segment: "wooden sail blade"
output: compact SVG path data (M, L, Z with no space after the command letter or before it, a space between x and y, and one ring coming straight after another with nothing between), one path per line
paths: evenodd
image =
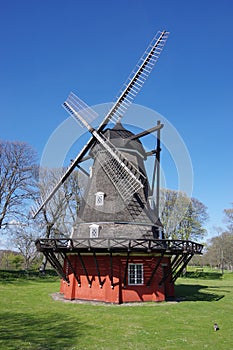
M135 68L131 73L124 85L117 98L116 101L105 117L100 127L100 128L105 127L109 121L117 122L121 119L123 115L132 103L135 97L139 92L156 63L162 51L170 32L164 31L157 33L140 59L137 64Z
M98 159L103 169L113 184L124 201L128 201L132 196L135 193L140 189L144 187L143 183L146 178L144 174L131 162L123 156L121 152L115 148L115 147L109 140L104 138L104 135L94 134L102 146L102 150L98 154Z
M134 177L128 172L126 167L125 167L123 162L119 162L108 152L104 150L99 152L98 157L99 163L100 161L101 166L123 200L125 202L129 201L133 194L139 191L143 186L142 182L134 176Z
M83 120L88 122L89 124L95 119L98 117L98 113L97 113L89 106L72 92L71 92L67 99L63 104L63 106L68 112L71 116L75 116L76 120L77 120L81 127L86 126L83 122Z
M99 142L103 147L108 154L119 164L122 169L122 171L127 172L131 177L133 182L134 181L138 182L138 178L145 178L145 176L136 168L134 164L125 158L120 151L116 149L114 145L101 133L99 133L88 123L86 119L84 119L82 115L74 109L72 105L71 106L67 100L65 103L65 108L69 110L72 116L73 117L79 122L80 122L87 127L87 128Z
M65 102L65 107L76 120L86 126L87 128L101 145L105 152L101 152L100 158L100 162L108 176L124 200L129 198L136 192L143 187L141 180L145 177L133 163L126 159L120 151L116 149L114 145L101 133L99 133L80 115L68 101Z
M92 134L94 130L94 129L89 123L88 119L91 119L91 117L89 117L88 112L89 107L86 105L87 107L84 114L83 111L79 111L76 107L71 101L71 104L68 96L68 98L63 104L63 106L68 112L75 120L77 122L81 125L86 127Z
M72 163L67 169L56 185L44 200L43 198L42 201L33 214L33 218L35 218L42 209L50 200L58 190L63 184L76 167L77 165L86 154L89 149L91 146L95 141L95 139L93 138L91 138L88 143L84 146L80 152L73 161Z

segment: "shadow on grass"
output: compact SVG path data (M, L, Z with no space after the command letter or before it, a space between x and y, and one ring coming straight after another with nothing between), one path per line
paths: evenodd
M59 314L52 314L37 316L30 314L17 313L15 314L6 312L0 315L0 325L1 329L0 338L0 349L20 349L47 350L70 349L78 343L78 339L85 331L86 326L77 322L74 324L73 320Z
M176 297L178 300L187 301L210 301L208 302L218 301L223 298L225 296L221 294L217 294L209 291L202 291L209 288L208 286L198 285L190 285L180 284L175 286L175 293Z
M220 272L207 272L196 270L198 271L187 271L183 277L184 278L193 278L206 279L217 280L222 279L223 276L222 275Z
M54 270L50 270L46 271L46 275L43 275L38 272L40 271L31 270L27 271L23 270L0 270L0 282L8 284L17 282L18 283L23 284L28 281L31 280L39 282L50 281L55 281L59 280L59 278Z

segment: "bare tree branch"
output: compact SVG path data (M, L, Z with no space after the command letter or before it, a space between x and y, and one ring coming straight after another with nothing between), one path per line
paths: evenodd
M0 228L8 223L12 220L21 218L27 214L22 209L27 202L32 198L32 194L35 190L35 180L36 156L34 151L31 146L26 143L5 141L0 140Z

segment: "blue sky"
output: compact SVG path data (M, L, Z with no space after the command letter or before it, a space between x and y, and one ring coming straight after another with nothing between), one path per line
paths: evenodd
M1 127L0 138L7 140L19 140L28 142L37 150L39 159L50 134L68 117L61 105L71 90L91 105L113 101L122 85L155 33L164 29L170 31L169 39L158 63L135 102L157 111L170 121L182 137L189 151L192 161L194 173L194 186L193 195L208 207L210 218L208 225L210 229L209 235L213 235L212 226L222 226L223 209L228 208L233 200L232 128L233 106L233 21L233 0L197 0L193 1L177 0L158 1L152 0L102 0L96 1L62 0L0 0L0 78L0 109Z

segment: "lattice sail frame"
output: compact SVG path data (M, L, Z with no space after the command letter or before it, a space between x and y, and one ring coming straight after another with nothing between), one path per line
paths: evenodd
M80 118L76 118L75 113L79 115L85 120L89 123L90 123L94 120L99 116L97 112L96 112L82 100L78 97L72 92L71 92L68 97L66 101L64 102L62 106L66 109L71 116L75 117L75 120L79 123L81 127L84 127L84 125Z
M123 87L116 98L116 102L112 109L107 113L111 116L111 120L116 122L120 120L128 108L129 108L137 94L138 94L149 75L157 62L162 51L168 38L169 32L165 31L160 31L156 33L156 34L134 68L126 81L123 85Z
M145 51L132 71L117 96L116 101L111 109L110 109L101 125L110 121L115 122L115 123L120 121L124 114L133 102L134 99L141 89L146 80L157 62L167 40L169 33L168 31L159 31L155 35ZM77 112L81 112L81 105L84 110L84 119L87 115L86 120L90 122L95 119L99 115L88 106L80 99L71 92L66 102L67 102L75 108ZM87 116L89 110L91 112L89 116ZM91 117L94 116L91 121Z
M139 191L143 186L141 182L133 177L132 177L131 173L126 170L128 169L124 167L122 163L120 163L109 153L105 151L100 151L98 154L98 160L100 163L106 174L109 178L117 190L124 202L128 202L132 198L133 194Z
M74 109L75 105L74 104L70 105L70 95L67 100L63 103L64 108L69 112L72 117L87 128L99 142L104 150L105 151L101 150L98 155L98 159L103 169L121 196L124 201L129 201L133 194L137 192L139 189L144 187L141 180L146 178L133 163L126 159L120 151L116 149L114 145L101 133L97 133L95 129ZM72 92L72 100L75 95Z
M159 31L154 37L143 55L140 59L136 66L125 83L116 100L112 107L106 115L102 122L100 124L96 131L100 133L110 121L119 121L122 117L125 112L129 107L132 104L133 100L140 90L148 76L152 70L156 63L162 51L168 37L169 32L165 31ZM58 190L78 164L86 154L89 150L93 144L93 137L87 143L80 151L76 157L73 162L67 169L57 184L49 194L47 198L43 199L42 202L37 209L36 208L33 215L34 219L36 216L48 202Z

